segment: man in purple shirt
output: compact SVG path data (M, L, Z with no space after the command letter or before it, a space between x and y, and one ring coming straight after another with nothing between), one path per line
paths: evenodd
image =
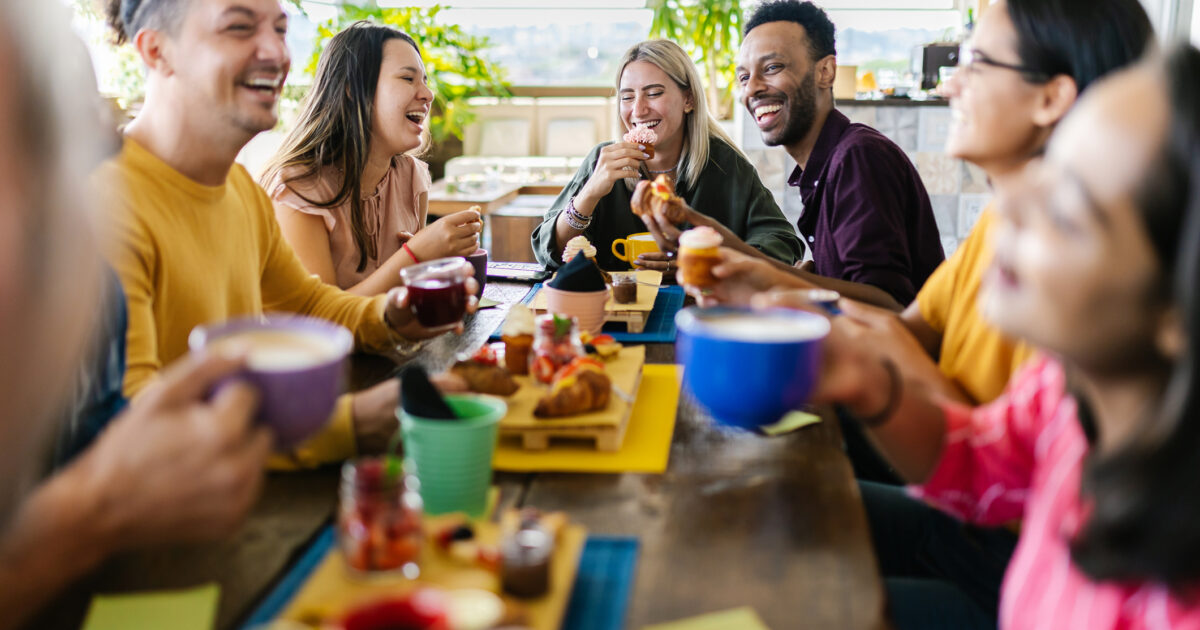
M945 259L928 196L918 174L904 152L885 136L865 125L853 123L834 108L832 87L836 73L834 26L823 11L808 1L777 0L761 4L747 21L736 72L744 105L753 117L767 146L783 146L797 164L788 184L799 188L804 210L797 227L812 251L816 274L797 270L792 273L813 284L837 290L848 297L895 308L910 303L928 276Z

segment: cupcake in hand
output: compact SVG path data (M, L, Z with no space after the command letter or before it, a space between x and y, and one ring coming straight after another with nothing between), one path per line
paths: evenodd
M644 145L644 151L648 157L647 159L653 159L655 154L654 145L657 141L657 134L651 129L642 125L636 125L625 133L622 139L625 142Z

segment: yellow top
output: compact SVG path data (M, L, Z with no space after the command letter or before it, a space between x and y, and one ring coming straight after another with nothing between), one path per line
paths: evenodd
M353 330L358 348L383 350L390 346L391 334L383 320L384 297L365 298L349 295L309 275L281 235L270 200L241 165L234 165L223 186L206 186L191 180L127 137L120 153L100 166L92 176L97 191L106 197L105 254L120 276L128 304L127 367L124 384L126 396L134 397L150 383L158 370L188 352L187 337L195 326L268 311L294 312L328 319ZM342 396L328 428L292 453L300 464L309 466L354 455L350 397Z
M971 233L950 258L940 265L927 280L916 298L923 318L935 330L942 334L939 366L943 374L956 383L978 404L989 402L1002 393L1010 377L1035 352L1029 345L1008 339L981 318L977 308L977 300L983 276L992 258L990 231L994 218L993 210L990 204L980 216Z

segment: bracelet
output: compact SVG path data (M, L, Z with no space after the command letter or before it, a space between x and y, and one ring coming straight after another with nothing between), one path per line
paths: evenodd
M414 254L409 246L408 242L402 243L402 248L413 260L415 264L420 264L421 260Z
M575 199L573 196L569 201L564 211L568 225L573 229L584 231L591 223L594 217L583 215L577 211L574 204Z
M861 417L851 412L844 405L837 405L838 411L865 427L871 428L881 426L893 415L900 402L903 388L903 379L895 363L890 358L883 358L882 363L889 376L889 389L887 401L883 409L879 412L867 417Z

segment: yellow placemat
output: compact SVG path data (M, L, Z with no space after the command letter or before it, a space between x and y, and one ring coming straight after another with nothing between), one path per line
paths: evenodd
M217 584L209 584L194 588L171 591L162 591L94 597L82 630L210 630L214 627L220 589Z
M746 606L725 611L707 614L672 622L645 626L642 630L770 630L751 607Z
M542 451L525 451L516 439L504 438L498 443L493 460L493 467L497 470L521 472L542 471L581 472L631 472L662 473L666 468L679 399L681 366L671 365L645 365L641 384L623 444L619 451L610 453L600 452L590 445L570 442L551 442L549 449Z
M549 425L559 428L594 427L614 427L620 424L628 409L629 404L616 395L612 395L606 408L599 411L552 419L538 419L533 414L539 400L550 392L549 388L536 382L532 376L515 376L514 379L522 386L517 392L505 398L508 408L505 416L500 423L500 432L524 428L543 428ZM605 363L605 371L615 386L630 394L637 391L638 379L645 360L645 346L623 346L616 357Z
M382 576L365 579L351 577L339 549L335 545L282 613L280 619L304 622L336 620L353 608L381 598L400 596L420 586L435 586L448 589L473 588L500 593L500 580L498 574L483 568L459 564L435 547L432 534L440 524L448 522L446 518L427 518L426 523L427 536L420 556L421 576L415 581L396 576ZM559 630L578 568L578 563L587 536L584 527L570 523L560 532L551 566L551 591L542 598L511 600L526 613L527 625L534 630ZM500 533L497 523L473 522L477 540L483 544L497 544Z
M636 270L638 283L637 290L637 301L629 304L618 304L610 297L605 306L607 311L652 311L662 282L662 273L654 270ZM547 311L547 298L543 292L538 291L532 302L532 309L536 311Z

